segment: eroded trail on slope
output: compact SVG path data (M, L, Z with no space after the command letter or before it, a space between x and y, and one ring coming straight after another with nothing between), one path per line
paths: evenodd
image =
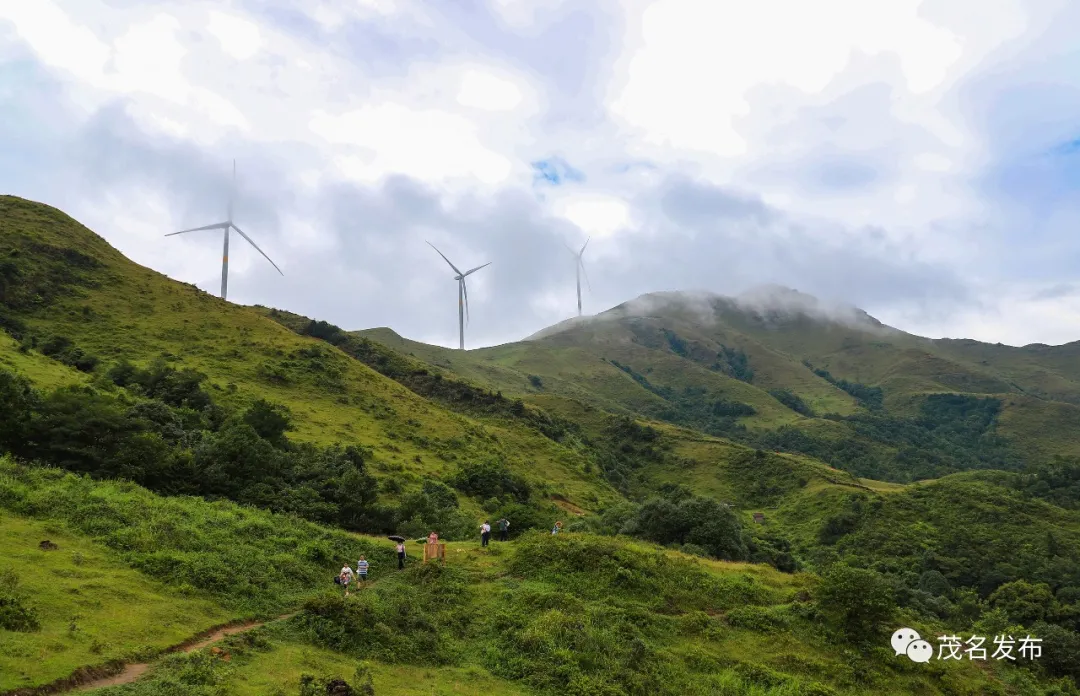
M165 650L163 654L179 652L187 653L207 647L227 636L252 630L271 622L284 620L295 616L297 612L292 612L268 621L251 621L218 627L188 640L181 644ZM127 684L135 681L149 670L151 663L131 663L124 666L119 673L85 682L68 688L49 692L49 693L82 692L90 691L106 687Z

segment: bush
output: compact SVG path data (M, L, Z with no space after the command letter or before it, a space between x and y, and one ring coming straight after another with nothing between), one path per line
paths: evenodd
M662 495L650 498L637 509L635 514L627 520L621 532L662 544L692 544L702 548L713 557L729 560L741 560L747 557L748 551L741 533L741 527L733 510L715 500L695 495L685 488L677 486L664 488Z
M462 464L450 480L452 486L469 495L484 499L509 495L519 502L527 502L531 494L531 486L522 478L512 473L502 461L494 459L486 459Z
M19 579L13 570L4 570L0 575L0 629L18 632L32 632L40 629L40 623L36 609L25 604L24 599L19 592Z
M831 620L835 626L841 630L851 639L859 641L873 640L882 624L890 620L896 608L894 593L888 581L879 572L838 564L833 566L824 574L815 594L818 606Z

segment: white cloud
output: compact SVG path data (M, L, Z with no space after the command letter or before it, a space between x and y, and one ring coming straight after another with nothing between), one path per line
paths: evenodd
M489 149L482 144L474 124L459 115L435 109L413 109L399 103L385 102L334 115L319 110L313 114L310 125L313 132L331 143L353 145L363 149L364 155L342 155L336 159L341 170L360 181L376 182L389 173L405 174L423 181L434 181L471 176L486 184L495 184L507 180L513 167L509 159Z
M254 56L259 50L262 44L262 38L257 25L248 20L230 15L217 11L211 11L208 24L208 31L219 40L222 50L238 60L246 60Z
M461 84L457 97L458 103L466 106L488 111L511 111L521 104L523 100L523 95L516 85L510 80L504 79L490 73L474 69L468 69L462 77Z
M616 197L594 193L568 194L555 199L552 204L556 214L567 219L588 234L600 237L606 237L631 226L632 222L629 207L626 202Z
M100 84L106 64L110 58L110 48L87 27L75 24L66 13L49 0L36 0L30 3L19 0L1 0L0 5L0 18L11 22L22 39L28 43L44 64L69 72L79 79L96 85Z
M40 163L41 172L0 173L0 183L31 197L62 202L139 261L216 290L216 242L190 239L167 247L155 237L171 218L221 213L204 190L205 171L260 160L243 210L270 252L320 270L333 261L367 274L365 289L398 288L406 303L394 316L334 299L352 287L349 272L328 270L320 286L237 284L237 292L290 288L313 311L340 311L349 326L396 322L427 331L426 302L452 300L452 286L391 279L422 229L453 237L465 257L497 262L472 292L474 319L514 292L514 313L488 318L504 332L531 331L574 304L563 271L528 276L548 244L595 238L588 255L600 261L596 302L617 303L634 294L693 280L721 291L739 291L737 284L802 278L822 291L870 298L874 311L911 327L1019 342L1080 335L1080 319L1070 298L1036 299L1018 289L998 297L992 289L1069 280L1065 267L1009 270L1027 220L1002 216L1001 193L987 194L985 181L997 181L1002 138L1014 153L1076 132L1067 97L1037 91L1080 86L1061 58L1077 41L1066 0L893 0L878 3L861 0L712 0L489 0L495 23L452 3L387 0L289 2L225 5L206 0L115 3L90 0L0 0L0 58L22 87L10 90L12 138L0 134L0 154ZM929 262L962 277L980 300L950 321L903 303ZM673 211L657 201L671 175L734 187L784 211L784 224L760 220L754 203L692 199ZM586 174L586 181L541 188L543 203L532 198L530 162L559 156ZM1067 202L1038 209L1046 263L1067 257ZM119 144L134 149L110 184L98 174L119 169L85 138L107 139L117 114L127 114ZM757 264L709 274L702 260L719 244L734 245ZM346 183L358 207L340 219L317 205ZM51 152L70 140L98 158L80 181L75 157ZM273 278L274 269L245 265L238 250L237 277ZM1001 84L1027 90L1015 115L1013 95L992 101ZM635 264L651 267L650 275L624 276ZM47 69L25 74L28 55ZM841 257L861 268L836 273ZM178 173L181 158L200 177ZM414 180L395 188L393 174ZM448 316L446 341L456 344Z

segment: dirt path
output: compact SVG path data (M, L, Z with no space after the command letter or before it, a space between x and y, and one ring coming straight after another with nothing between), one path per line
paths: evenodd
M20 689L8 693L12 696L42 696L52 694L86 692L106 687L126 684L136 681L149 670L151 663L133 663L114 667L110 665L97 668L87 668L66 679L36 688ZM292 612L267 621L251 621L229 624L209 629L177 645L164 649L160 655L179 652L187 653L207 647L227 636L248 631L272 622L284 620L295 616L297 612Z

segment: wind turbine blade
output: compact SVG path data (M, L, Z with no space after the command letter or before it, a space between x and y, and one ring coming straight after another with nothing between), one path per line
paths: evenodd
M458 275L462 275L460 270L456 268L442 252L437 249L434 245L429 242L426 242L443 258Z
M489 262L474 268L470 270L463 274L462 273L463 277L466 276L491 264L493 262Z
M233 224L232 227L268 261L269 261L274 268L282 275L284 275L280 268L278 268L274 262L254 243L250 237L243 232L240 228Z
M588 244L591 239L591 235L590 238L589 236L578 254L579 256L583 254Z
M575 252L564 240L563 244L566 249L572 254L577 257L578 253L579 252Z
M190 232L220 229L224 229L228 228L229 224L228 222L221 222L209 225L187 229L167 234L163 236L173 236Z
M583 262L579 258L579 263L583 274L585 277L588 289L591 293L591 284L584 266Z

